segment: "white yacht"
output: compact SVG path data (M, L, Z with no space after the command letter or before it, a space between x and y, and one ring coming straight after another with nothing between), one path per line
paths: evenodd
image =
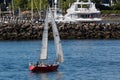
M95 4L89 0L86 2L81 1L77 0L75 0L77 1L73 3L70 7L70 8L67 9L67 12L63 17L61 12L61 14L58 14L58 8L56 8L57 2L55 2L54 17L56 22L66 22L64 23L69 22L99 22L103 20L100 18L100 11L96 9ZM58 0L54 0L56 1Z

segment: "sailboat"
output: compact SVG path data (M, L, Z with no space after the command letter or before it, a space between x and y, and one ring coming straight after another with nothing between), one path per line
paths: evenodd
M51 9L50 7L48 10L47 8L45 22L43 34L42 39L42 44L40 56L39 61L34 64L30 64L29 69L30 71L35 72L47 72L56 71L58 69L60 62L61 64L64 60L63 57L63 53L60 39L59 34L56 23L55 22ZM53 35L56 49L56 62L55 60L54 64L44 63L44 60L48 59L48 13L52 14L51 15L51 20Z

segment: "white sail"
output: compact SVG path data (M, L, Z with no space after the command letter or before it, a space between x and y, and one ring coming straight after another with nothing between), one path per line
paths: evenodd
M48 11L46 11L46 15L44 29L42 39L42 45L40 57L41 61L43 59L47 59L47 55L48 47Z
M50 8L49 9L51 16L52 26L53 34L55 42L57 55L57 62L63 62L64 61L63 57L63 53L61 45L61 43L58 31L54 18L52 14L52 12Z

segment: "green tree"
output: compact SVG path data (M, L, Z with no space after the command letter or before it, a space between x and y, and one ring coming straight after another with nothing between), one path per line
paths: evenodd
M22 9L26 9L27 8L28 0L12 0L11 1L9 5L9 7L11 10L14 6L14 10L18 9L20 7ZM13 1L13 3L11 2Z
M119 2L114 5L110 7L114 10L120 10L120 2Z
M46 9L48 1L49 0L33 0L33 7L35 11L36 9L36 7L41 10L42 8L42 10L45 9ZM29 0L27 4L29 10L30 8L31 10L31 0Z

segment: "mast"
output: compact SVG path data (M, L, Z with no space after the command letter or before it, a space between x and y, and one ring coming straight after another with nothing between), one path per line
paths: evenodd
M0 7L0 21L2 17L1 16L1 12L2 14L1 9Z
M91 0L88 0L88 2L91 2Z
M6 7L6 0L4 0L4 3Z
M41 5L42 1L40 0L40 5L39 3L40 8L39 6L40 10L39 8L40 12L40 19L42 19L41 16Z
M54 4L54 0L52 0L52 4L51 2L53 8Z
M48 47L48 11L46 11L46 13L45 24L42 38L42 46L41 50L40 59L41 60L47 59L47 55Z
M33 0L31 0L31 21L33 21Z
M12 0L12 7L13 19L14 17L14 1Z
M63 62L64 61L63 57L62 46L61 48L61 43L58 31L54 18L52 14L52 12L50 8L49 9L51 16L52 26L53 34L55 42L56 50L57 62Z
M54 18L58 17L57 16L57 0L54 0L55 8L54 14Z
M21 21L21 10L19 6L19 18Z
M40 12L35 2L32 3L35 5L35 6L40 17Z
M79 2L79 0L76 1Z

